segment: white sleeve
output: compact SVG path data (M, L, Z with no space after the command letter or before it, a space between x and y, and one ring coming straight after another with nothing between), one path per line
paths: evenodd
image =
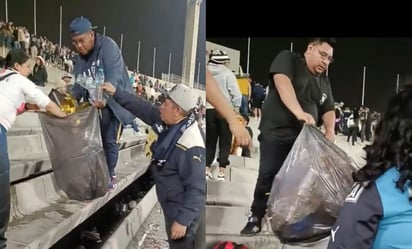
M31 81L27 78L19 74L17 74L10 77L15 77L19 79L17 80L16 80L21 88L21 89L25 96L26 100L28 103L37 104L39 107L44 108L48 105L51 100L50 99L46 94Z

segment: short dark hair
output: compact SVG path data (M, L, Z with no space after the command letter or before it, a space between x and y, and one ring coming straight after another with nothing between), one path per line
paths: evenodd
M6 66L6 62L4 58L0 56L0 69L4 68Z
M328 43L332 48L335 48L336 44L336 39L331 37L314 37L309 39L309 44L312 43L320 44L324 43Z
M395 180L395 186L403 192L405 191L405 187L412 189L412 187L406 182L412 180L412 142L410 138L412 137L412 86L411 82L407 82L403 88L395 95L390 100L386 111L382 117L376 128L376 137L373 143L365 147L366 155L366 165L357 172L353 173L353 177L354 181L369 186L379 177L394 166L400 173L399 179ZM412 196L409 192L409 200L412 201Z
M22 64L28 61L29 59L29 57L25 50L20 48L15 48L11 50L10 50L7 55L5 59L6 65L6 67L11 68L13 68L15 63Z

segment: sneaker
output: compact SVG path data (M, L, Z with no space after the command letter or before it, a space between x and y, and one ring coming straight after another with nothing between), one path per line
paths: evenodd
M116 179L117 177L116 173L115 172L111 172L113 173L110 173L110 175L112 179Z
M259 218L255 216L250 216L252 217L249 217L248 221L245 227L241 230L240 234L244 236L253 236L260 232L261 230L261 219L257 219Z
M109 183L108 190L109 192L113 191L116 187L115 180L116 179L112 178L111 179Z
M225 174L221 172L219 172L217 178L217 180L221 181L225 181Z
M213 176L211 172L207 172L206 175L206 180L214 180Z

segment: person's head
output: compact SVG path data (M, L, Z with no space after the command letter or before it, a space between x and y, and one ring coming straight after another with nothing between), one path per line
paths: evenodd
M92 29L97 28L92 26L90 21L86 18L82 16L74 19L70 24L70 34L72 42L77 52L81 55L86 55L92 50L93 50L95 43L95 33Z
M225 51L219 50L211 50L209 55L209 59L208 63L219 64L225 65L230 63L230 58Z
M61 79L62 79L63 82L67 85L69 85L70 84L72 80L72 76L69 74L64 74Z
M44 65L45 63L45 61L42 56L37 56L36 60L36 64L39 65Z
M327 70L329 65L333 62L333 56L334 48L336 44L336 40L333 38L326 38L318 37L316 38L312 38L310 39L305 52L305 58L307 66L310 72L316 75L319 75L323 73Z
M29 57L25 51L24 49L19 48L15 48L11 50L10 50L7 55L5 59L6 65L6 67L17 71L18 72L22 75L26 77L31 74L31 67L29 63Z
M183 84L176 84L170 91L166 92L167 91L162 91L164 98L163 102L160 107L160 116L162 120L165 124L170 125L175 124L184 118L189 115L192 110L196 105L196 100L192 92L191 88Z
M408 84L403 87L403 89L390 100L385 113L376 128L376 138L372 145L366 147L366 165L353 176L355 181L370 184L392 167L396 167L400 172L400 176L396 183L396 187L403 190L407 180L412 180L412 84Z

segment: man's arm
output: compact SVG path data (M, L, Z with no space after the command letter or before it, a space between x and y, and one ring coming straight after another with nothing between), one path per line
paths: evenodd
M207 68L206 70L206 100L212 105L213 105L220 115L222 115L229 124L230 129L239 145L246 146L251 142L251 138L248 133L246 129L242 126L238 120L237 116L230 105L226 102L224 97L219 88L216 81L213 76Z
M335 103L330 85L328 82L328 88L327 92L328 96L325 102L322 106L322 118L325 130L325 136L334 143L335 137L335 123L336 119L335 108Z
M125 69L125 65L119 48L115 42L111 39L106 39L103 43L101 48L102 58L104 65L105 82L110 82L117 89L120 85L123 90L125 84L122 84L123 78L123 73Z
M334 133L335 122L336 116L334 111L327 111L327 112L323 114L322 118L324 123L325 131L328 132Z
M281 100L286 107L295 115L297 119L309 124L315 124L314 119L311 114L304 112L301 106L298 101L291 81L287 75L283 74L274 74L273 77L274 84L280 96Z
M147 124L151 126L155 123L161 121L159 109L154 106L149 102L140 97L120 89L116 89L113 96L114 100L118 103L124 108L137 117Z
M179 175L182 180L185 191L184 194L184 203L179 207L176 222L184 226L189 226L195 218L199 217L201 210L205 207L206 201L206 181L204 176L205 168L205 148L195 147L181 152L180 160L178 162Z

